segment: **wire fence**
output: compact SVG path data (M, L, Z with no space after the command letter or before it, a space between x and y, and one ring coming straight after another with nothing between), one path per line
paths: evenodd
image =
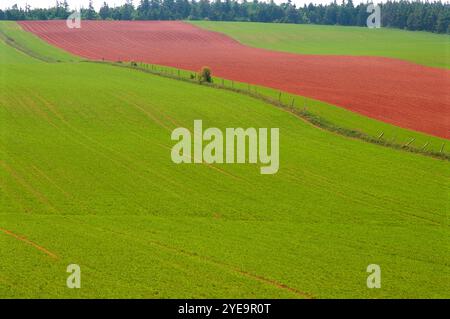
M434 150L431 146L431 142L427 141L423 144L413 143L417 140L414 136L404 140L397 139L397 136L387 137L383 130L376 135L368 134L360 130L342 127L313 112L314 100L280 91L248 83L240 82L217 77L213 77L211 82L202 81L201 78L197 72L172 67L133 61L129 62L123 62L119 60L116 62L105 62L102 58L102 61L86 61L84 62L106 63L112 65L136 69L152 74L212 87L231 91L251 96L276 106L287 110L314 125L323 129L346 136L363 140L372 143L394 148L447 160L450 160L450 154L445 149L445 141L439 145L434 144Z

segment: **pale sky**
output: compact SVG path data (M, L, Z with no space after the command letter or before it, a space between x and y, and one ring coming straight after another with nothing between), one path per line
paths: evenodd
M23 8L27 3L33 8L47 8L55 5L56 0L0 0L0 10L9 7L15 4ZM94 7L98 10L104 1L108 3L111 6L124 4L126 0L93 0ZM68 3L71 9L78 8L81 6L87 7L89 0L67 0ZM328 4L333 0L295 0L291 1L302 7L304 3L309 4L310 2L318 4L319 3ZM365 0L352 0L355 5L362 2L364 3L368 2ZM135 6L139 4L140 0L132 0ZM277 3L287 2L287 0L275 0L276 4ZM369 1L377 3L384 2L379 0ZM342 0L337 0L338 4Z

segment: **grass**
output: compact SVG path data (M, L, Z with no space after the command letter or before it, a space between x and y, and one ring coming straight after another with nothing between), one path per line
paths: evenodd
M0 42L0 61L3 81L0 90L0 223L0 298L104 297L157 298L258 298L262 297L285 298L395 298L449 298L450 292L447 282L450 274L447 239L450 233L448 222L449 162L388 148L341 136L316 128L289 113L249 96L102 64L82 63L42 63ZM170 131L179 126L191 128L195 119L202 119L205 127L280 127L280 171L273 176L260 175L258 165L174 165L170 159ZM382 289L366 289L366 266L373 263L380 264L382 271ZM81 265L82 289L69 289L65 287L67 265L72 263Z
M377 139L382 134L381 143L404 145L410 143L408 147L421 152L443 152L447 157L450 153L450 146L448 140L403 128L369 118L322 101L282 92L280 100L282 104L291 105L293 98L295 101L294 106L303 112L305 108L314 118L341 132L351 132L366 136L370 139ZM43 61L52 62L61 61L65 62L82 61L82 59L50 45L29 32L24 32L20 26L11 21L0 21L0 35L5 33L9 38L9 43L25 53ZM280 91L265 87L250 86L246 83L242 83L225 79L216 78L216 83L243 91L250 90L270 99L278 99ZM166 74L176 75L180 71L180 76L188 78L193 72L162 66L153 66L156 71ZM249 23L249 25L261 25L257 23ZM277 23L270 26L279 27ZM265 28L268 24L262 24Z
M265 23L235 22L189 21L191 23L200 27L229 35L244 44L261 48L303 54L344 55L369 56L378 56L396 58L434 67L445 68L450 68L450 36L425 32L415 32L388 28L372 29L361 27L330 26L316 25Z
M403 128L369 118L349 111L325 102L275 90L270 88L252 85L245 83L214 77L213 86L238 92L256 97L276 105L286 107L291 111L316 125L334 132L372 142L425 154L447 158L450 157L450 148L446 139ZM135 68L150 73L162 75L170 78L187 80L197 82L195 72L158 65L132 62L119 62L111 65Z
M37 59L47 62L69 62L80 61L80 58L70 54L63 50L50 45L31 33L27 32L24 32L20 25L13 21L0 21L0 40L7 42L11 46Z

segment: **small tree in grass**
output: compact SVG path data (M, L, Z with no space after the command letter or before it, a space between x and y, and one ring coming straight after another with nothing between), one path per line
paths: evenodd
M208 67L202 67L202 68L199 74L199 81L201 82L205 82L212 83L212 76L211 69Z

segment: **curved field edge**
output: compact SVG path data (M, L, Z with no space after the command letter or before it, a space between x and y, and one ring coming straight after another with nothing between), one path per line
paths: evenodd
M14 47L18 50L32 57L45 62L74 62L82 60L82 59L63 50L49 44L33 34L22 29L20 25L14 21L0 21L0 39L9 45Z
M135 62L111 62L86 60L85 62L106 64L113 66L129 68L174 79L231 91L250 96L275 106L280 107L319 128L344 136L383 146L446 160L450 160L450 154L445 147L447 140L398 127L371 119L318 100L298 96L268 88L216 77L212 77L212 83L201 82L197 80L197 75L191 71L169 67ZM359 124L357 129L350 125L336 125L353 121Z
M428 67L390 58L372 57L301 55L261 49L243 45L225 35L205 30L180 21L86 21L80 30L68 30L64 20L49 20L47 21L22 21L18 22L22 27L54 45L89 59L115 61L126 59L177 67L196 71L207 65L213 68L216 75L226 78L275 88L325 101L378 120L402 127L449 139L450 133L447 120L448 114L441 112L449 107L446 102L449 95L446 85L450 70ZM243 69L241 62L248 64Z
M344 138L312 127L289 114L248 96L99 64L28 63L1 65L8 79L2 92L0 162L1 221L0 246L0 293L1 297L80 298L107 297L160 298L271 298L333 297L348 298L446 298L449 294L445 279L449 272L446 240L448 233L446 202L448 191L448 164L437 160ZM170 162L170 130L178 126L191 127L193 119L203 118L206 126L229 127L280 127L282 160L279 174L263 177L254 165L217 165L216 169L203 165L175 165ZM372 263L379 263L383 270L383 289L366 289L366 266ZM67 264L80 263L83 289L66 289ZM0 54L18 55L12 48L7 47Z
M261 48L301 54L372 56L377 56L400 59L428 66L450 69L450 36L445 34L435 34L427 32L401 30L388 28L372 29L361 27L284 24L248 22L193 21L185 21L202 28L225 34L246 45Z
M215 83L244 92L249 91L262 97L277 101L284 105L293 106L297 109L296 111L306 115L306 119L312 121L317 125L325 127L339 133L390 146L411 150L416 152L446 157L450 155L450 146L446 146L449 140L419 132L410 130L369 118L322 101L321 101L283 92L280 96L280 91L265 87L251 85L219 78L215 78ZM18 27L8 27L17 31L9 35L20 38L24 37L23 32L33 41L20 41L27 48L28 52L39 51L41 46L54 48L52 46L31 33L25 31L14 22L7 22L10 24L16 24ZM170 67L162 66L152 66L154 70L161 73L174 75L179 74L184 78L191 78L192 71L178 70ZM50 59L57 59L60 49L55 47L55 51L47 49L45 52ZM149 65L144 65L144 68L148 69Z

